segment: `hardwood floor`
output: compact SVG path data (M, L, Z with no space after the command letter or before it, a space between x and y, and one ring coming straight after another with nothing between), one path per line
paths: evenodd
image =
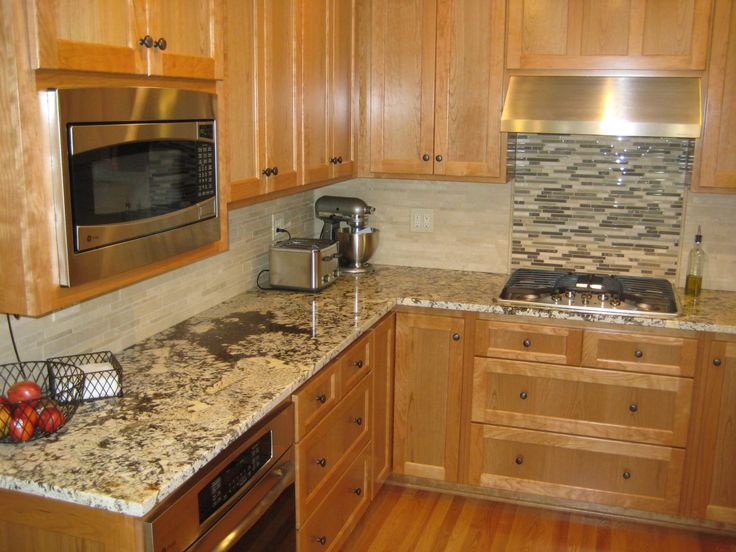
M736 540L700 533L621 521L597 516L553 511L386 485L344 547L342 552L442 552L502 552L571 551L582 552L617 551L636 552L736 552Z

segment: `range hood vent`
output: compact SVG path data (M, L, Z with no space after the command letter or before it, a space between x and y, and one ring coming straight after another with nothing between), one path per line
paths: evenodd
M561 134L582 134L628 136L684 137L697 138L701 132L701 100L700 79L688 77L590 77L568 76L511 76L502 114L501 130L507 132Z

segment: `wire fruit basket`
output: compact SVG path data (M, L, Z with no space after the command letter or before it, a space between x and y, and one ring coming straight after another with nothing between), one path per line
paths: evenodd
M0 438L0 443L20 443L48 436L57 432L68 424L80 403L84 388L84 373L80 368L64 362L49 360L23 362L0 365Z

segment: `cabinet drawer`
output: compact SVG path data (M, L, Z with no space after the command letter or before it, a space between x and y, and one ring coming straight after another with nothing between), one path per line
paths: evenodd
M340 382L343 395L347 394L371 369L373 335L370 332L360 338L343 353L338 361L340 365Z
M296 479L297 517L298 527L306 519L327 491L330 481L334 481L334 474L341 473L345 468L368 443L370 438L370 390L372 383L372 376L365 378L301 441L296 445L297 469Z
M293 395L292 399L295 406L295 440L299 441L329 413L338 402L340 395L339 381L340 367L339 363L335 362L325 368L306 383Z
M685 446L692 395L692 379L564 366L482 358L476 357L474 365L474 378L472 408L473 421L591 436L677 446Z
M476 424L471 424L470 482L481 486L647 510L675 513L678 508L685 452L680 449L564 435L560 434Z
M585 330L583 343L582 364L593 367L693 377L697 354L697 340L693 338L676 337L626 332L597 330Z
M369 494L368 490L370 461L369 448L364 449L327 493L323 501L311 517L298 531L299 551L303 552L312 550L322 552L339 550L343 543L367 508L369 503Z
M475 348L475 355L480 356L546 362L561 364L579 364L582 338L582 330L563 327L532 324L510 323L487 320L479 320L476 325Z

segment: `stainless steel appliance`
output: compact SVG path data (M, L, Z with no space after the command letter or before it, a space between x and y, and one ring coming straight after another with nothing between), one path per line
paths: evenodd
M102 278L194 249L219 239L215 96L201 92L152 88L89 88L81 89L51 90L45 93L52 135L54 187L60 285L70 286Z
M334 240L294 238L275 243L271 247L269 253L269 281L271 287L307 291L318 291L331 284L339 277L338 250L337 244Z
M168 499L147 516L144 525L146 549L155 552L248 550L252 552L277 550L287 552L296 550L296 529L294 483L293 424L293 406L289 404L257 425L206 466L187 487Z
M379 230L370 226L368 218L375 211L374 207L368 206L362 199L351 197L323 196L315 203L315 215L324 221L320 237L323 239L338 240L342 271L356 273L369 272L373 267L367 262L374 253L379 241ZM344 222L348 226L341 226Z
M653 317L675 317L679 312L679 305L671 283L665 279L629 276L618 276L533 269L519 269L514 271L501 292L499 302L506 305L543 307L592 313L633 315Z

